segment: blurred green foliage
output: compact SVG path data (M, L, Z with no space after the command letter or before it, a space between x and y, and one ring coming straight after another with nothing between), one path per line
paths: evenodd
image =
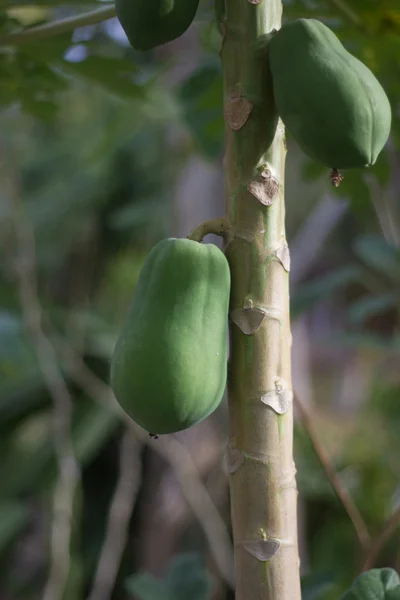
M368 572L363 574L358 577L350 589L343 595L342 600L357 600L360 598L367 600L372 600L376 599L389 600L395 599L400 597L400 579L397 573L391 569L373 569Z
M21 313L15 269L16 245L13 195L18 195L35 235L38 290L50 339L63 336L97 377L107 383L109 358L146 252L155 242L174 231L176 185L191 157L201 155L208 163L218 165L223 153L222 83L218 56L220 40L209 1L204 0L195 30L200 44L193 67L175 85L174 70L185 62L182 52L137 53L128 48L114 21L89 27L44 40L1 49L0 58L0 115L2 174L0 178L0 453L0 597L15 600L32 600L40 597L49 571L51 504L57 472L52 431L51 400ZM311 369L321 420L321 437L374 536L400 503L400 381L399 377L400 235L399 201L400 177L400 10L397 0L284 0L284 18L317 17L332 27L348 49L371 67L391 97L394 118L391 142L371 172L348 172L339 190L330 189L327 171L302 157L292 140L288 139L287 198L287 228L304 272L291 294L293 320L308 319L315 348ZM73 544L71 576L65 600L86 598L92 586L118 470L118 445L122 428L117 416L99 404L73 378L61 352L57 352L59 364L73 399L73 445L82 470L82 506L75 519L80 532ZM303 509L306 556L303 589L303 600L328 600L340 598L359 572L361 555L352 525L330 486L300 422L295 429L295 457ZM143 600L209 599L218 574L191 553L191 526L179 549L183 554L170 564L162 580L139 572L140 554L136 546L140 509L136 508L129 524L128 543L120 565L113 599L136 597ZM0 35L104 4L52 1L1 1ZM320 247L306 260L296 242L304 236L307 220L327 197L350 202L338 226L324 222L326 233ZM368 374L362 404L342 410L332 401L336 382L345 375L341 355L361 358ZM397 531L381 551L376 566L400 567L399 536ZM333 358L327 375L317 360L319 351ZM222 412L219 419L221 441L226 437L226 422ZM219 597L231 597L224 583ZM147 449L140 458L146 464ZM390 594L383 599L398 600Z
M130 577L126 581L126 588L142 600L158 600L163 597L166 600L185 600L190 597L193 600L207 600L212 588L211 579L204 567L201 558L197 555L193 553L186 553L181 555L177 555L169 566L166 575L162 581L157 580L147 573L139 573Z

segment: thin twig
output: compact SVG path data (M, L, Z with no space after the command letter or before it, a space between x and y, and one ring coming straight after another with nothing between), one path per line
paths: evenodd
M328 0L329 3L341 14L345 17L347 21L356 26L359 30L363 31L365 30L365 26L363 22L357 13L349 6L345 0Z
M130 430L126 429L121 442L119 476L110 508L105 539L96 572L93 587L87 600L107 600L111 599L122 556L128 539L129 523L140 483L141 464L139 458L139 449L137 441Z
M171 435L159 439L160 444L151 445L154 449L159 445L157 451L161 456L165 456L173 468L177 479L181 486L182 492L193 512L201 524L221 574L230 587L234 588L233 563L233 557L232 546L228 531L217 510L207 490L201 481L193 460L185 445L180 442L175 436Z
M97 24L111 18L115 17L116 13L114 4L74 16L58 20L33 27L17 32L0 37L0 47L19 45L55 36L84 26Z
M370 535L366 524L351 496L344 484L337 473L329 455L319 441L314 422L310 412L305 406L295 392L294 397L296 405L299 409L301 414L301 419L313 446L314 451L320 462L329 480L334 491L341 502L353 525L357 535L360 544L364 552L368 552L371 541Z
M366 556L362 570L366 571L374 567L376 561L381 551L400 525L400 505L384 525L376 540L371 543L370 548Z
M230 587L234 587L233 570L233 556L232 547L228 531L206 488L201 481L194 463L185 446L175 436L163 436L151 445L152 449L169 462L181 487L184 496L193 513L201 525L218 568L222 577ZM118 404L110 387L101 380L87 367L83 361L65 341L58 338L56 344L65 363L66 370L73 381L84 390L87 395L119 416L143 443L149 443L148 435L135 425Z
M20 304L24 321L32 343L43 378L53 402L53 414L52 433L59 474L54 493L53 506L53 520L51 538L51 558L50 571L42 600L61 600L68 580L70 565L70 545L75 492L80 478L80 469L75 457L71 436L71 426L73 407L72 399L59 368L56 353L42 326L42 310L38 296L37 285L34 233L25 214L15 180L11 179L9 165L2 164L2 177L7 186L11 201L11 207L15 234L17 259L16 264L16 272Z
M382 232L387 242L392 245L400 248L400 224L397 197L397 192L400 182L400 166L399 155L392 137L390 135L386 148L386 154L388 158L391 176L385 187L376 178L370 174L364 174L364 179L370 188L371 196L372 201L381 226Z

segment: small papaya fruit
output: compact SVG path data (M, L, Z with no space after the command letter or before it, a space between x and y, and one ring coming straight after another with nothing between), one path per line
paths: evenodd
M116 13L122 27L132 47L141 51L149 50L178 38L188 29L194 19L200 0L116 0Z
M278 112L285 126L302 149L309 157L329 167L345 169L369 166L374 164L389 135L391 123L391 108L387 97L379 82L366 66L347 51L333 32L320 21L312 19L299 19L288 23L272 36L269 45L269 60L272 76L274 96Z
M222 399L226 383L227 371L227 329L230 288L230 269L225 255L217 246L184 239L169 238L161 241L149 253L142 268L131 305L112 357L110 378L113 391L122 408L139 425L153 434L162 434L180 431L201 421L217 408Z

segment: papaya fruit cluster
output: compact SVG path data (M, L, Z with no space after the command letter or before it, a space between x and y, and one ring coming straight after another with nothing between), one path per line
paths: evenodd
M313 19L299 19L288 23L272 36L269 45L269 62L272 75L274 97L278 112L286 128L308 156L326 166L336 169L358 168L373 165L388 138L391 124L391 108L383 88L370 70L347 51L333 32L321 22Z
M222 399L226 384L227 372L227 330L230 289L230 272L226 256L217 246L184 239L169 238L158 243L150 252L141 271L131 306L115 348L111 363L111 386L120 405L135 422L152 434L162 434L176 432L189 427L203 420L217 408Z
M169 238L158 243L149 254L142 269L131 306L114 351L111 363L111 385L118 401L127 414L142 427L153 434L177 432L201 421L214 411L222 400L227 378L227 330L230 289L230 271L226 256L214 245L205 245L193 240ZM284 26L271 37L268 52L275 102L282 121L306 154L325 165L335 169L357 168L374 164L389 135L391 122L390 104L381 85L367 67L346 51L334 33L317 20L299 19ZM117 0L117 13L131 43L137 49L146 50L176 38L186 30L194 19L199 0Z
M333 32L322 23L314 19L298 19L284 25L270 40L268 56L272 75L274 96L278 112L286 128L308 156L326 166L336 169L368 167L374 164L388 138L391 124L391 108L383 88L370 70L347 51ZM116 0L117 16L132 46L138 50L148 50L178 38L188 29L195 17L200 0ZM220 20L224 5L220 0L215 1L217 20Z

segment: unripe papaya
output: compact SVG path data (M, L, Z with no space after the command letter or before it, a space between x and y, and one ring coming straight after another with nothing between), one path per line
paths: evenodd
M194 19L200 0L116 0L116 14L133 49L144 51L149 50L178 38L188 29Z
M284 124L305 153L315 160L329 167L346 169L373 165L388 138L391 124L391 111L388 99L382 87L370 70L360 61L348 53L334 33L321 22L311 19L299 19L285 25L272 36L269 45L269 60L272 76L275 101L280 116Z
M220 403L225 389L227 373L227 328L230 287L230 271L226 257L217 246L184 239L169 238L158 243L150 252L141 271L130 308L112 357L111 366L111 386L120 405L133 420L149 432L156 434L176 432L194 425L208 416Z

